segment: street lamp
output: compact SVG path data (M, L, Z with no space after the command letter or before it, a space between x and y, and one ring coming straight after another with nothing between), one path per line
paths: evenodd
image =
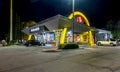
M74 10L75 6L75 2L76 1L72 0L72 10L73 14L72 25L72 40L74 43L74 12L75 8Z

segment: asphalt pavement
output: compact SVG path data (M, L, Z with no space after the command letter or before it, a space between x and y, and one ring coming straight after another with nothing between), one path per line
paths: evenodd
M42 50L47 49L53 49L56 47L48 46L33 46L29 47L23 46L19 46L13 45L15 46L10 46L2 47L1 45L0 50L0 72L120 72L120 47L118 46L114 47L106 46L99 46L93 47L89 46L81 45L79 49L74 49L64 50L53 52L45 52Z

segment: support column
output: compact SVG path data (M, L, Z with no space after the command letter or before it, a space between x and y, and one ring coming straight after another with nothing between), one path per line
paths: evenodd
M95 46L95 44L93 38L92 31L90 29L89 34L89 40L88 38L90 46Z
M65 39L67 28L64 28L61 33L60 44L64 44L65 40Z
M84 42L83 41L83 35L82 34L78 35L80 36L80 43Z
M32 35L31 33L28 37L28 40L31 40Z

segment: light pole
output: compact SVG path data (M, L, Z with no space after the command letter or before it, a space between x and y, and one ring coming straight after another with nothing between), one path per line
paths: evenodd
M76 1L72 0L72 10L73 14L72 25L72 40L74 43L74 12L75 8L74 10L75 6L75 2Z
M12 4L12 0L10 0L10 41L13 40L13 29L12 31L13 25L13 9Z

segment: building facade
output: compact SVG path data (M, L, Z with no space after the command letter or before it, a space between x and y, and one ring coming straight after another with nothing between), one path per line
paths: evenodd
M107 40L108 39L113 38L113 36L111 32L112 31L109 31L101 29L96 29L97 32L96 33L97 41Z
M68 17L65 17L61 15L57 15L49 18L40 22L39 22L33 26L31 27L27 27L22 30L22 32L23 32L29 35L28 41L29 40L30 40L33 35L35 40L36 39L40 41L41 42L48 44L52 42L56 42L58 44L62 44L66 43L71 42L73 41L72 38L73 40L72 36L73 38L74 36L74 42L78 43L87 44L92 45L90 44L95 44L94 37L95 39L94 35L95 31L94 28L90 27L89 23L87 19L82 13L78 12L74 13L75 14L76 14L75 16L74 19L75 17L74 24L74 34L72 34L72 18L71 16L73 15L70 15L68 19ZM76 13L78 13L77 15ZM82 18L82 22L81 20Z

